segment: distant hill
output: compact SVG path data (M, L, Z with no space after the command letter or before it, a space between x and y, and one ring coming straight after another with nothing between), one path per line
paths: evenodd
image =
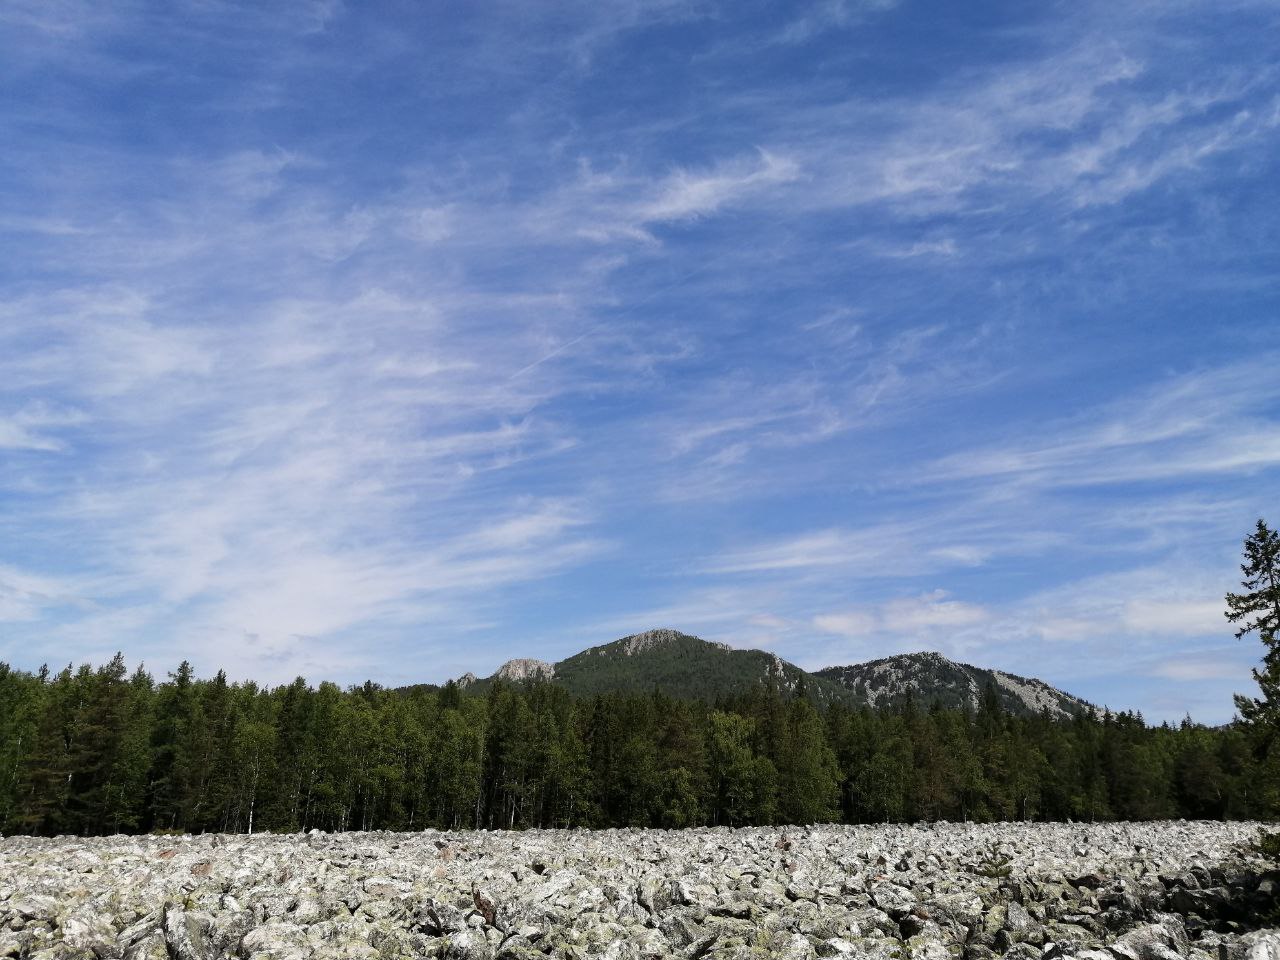
M718 697L744 694L772 685L785 695L803 687L807 696L818 703L852 702L849 693L836 682L819 678L767 651L735 648L668 629L655 629L590 648L555 664L523 658L506 662L492 677L480 679L469 674L458 680L460 685L478 692L485 690L494 679L516 682L535 678L547 680L566 687L574 695L587 696L612 692L646 692L656 688L676 698L713 700Z
M478 678L468 672L456 682L472 693L483 693L495 680L516 683L538 680L556 683L579 697L612 692L646 692L656 688L676 698L712 700L773 686L786 696L800 689L817 704L840 702L853 706L888 707L900 702L909 693L922 707L940 701L944 706L976 709L988 684L994 687L1004 709L1016 714L1037 714L1046 709L1055 718L1066 718L1090 707L1088 703L1038 680L950 661L938 653L916 653L808 672L768 651L736 648L669 629L654 629L585 650L558 663L522 658L505 662L491 677Z
M1053 718L1065 719L1092 708L1090 704L1039 680L952 661L935 652L922 652L889 657L852 665L827 667L816 672L816 676L835 682L853 693L858 701L874 707L889 707L909 694L921 703L941 702L944 707L977 709L987 685L993 686L1004 709L1015 714L1037 714L1046 709Z
M802 688L811 699L823 703L847 698L839 684L817 678L770 652L752 649L737 649L672 630L650 630L590 649L555 664L555 677L575 692L585 694L658 688L673 696L689 699L707 699L743 693L772 685L785 695Z

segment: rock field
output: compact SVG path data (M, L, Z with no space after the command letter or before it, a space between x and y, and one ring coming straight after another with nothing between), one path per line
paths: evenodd
M1170 822L1153 824L1029 824L586 831L367 833L294 835L0 839L0 957L165 960L448 957L465 958L758 958L865 957L874 960L984 960L997 956L1034 960L1079 957L1089 960L1280 960L1280 933L1265 926L1275 910L1280 873L1247 849L1259 830L1256 824Z

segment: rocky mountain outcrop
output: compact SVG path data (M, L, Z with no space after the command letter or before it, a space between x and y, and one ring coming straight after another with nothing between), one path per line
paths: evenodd
M513 682L519 682L534 679L551 680L555 675L555 666L545 661L527 658L518 658L507 661L496 672L494 676L500 679Z
M1274 911L1280 874L1245 846L1257 834L1255 825L1179 822L1155 824L974 825L575 831L179 837L9 838L0 841L0 956L53 960L96 957L135 960L319 960L430 957L494 960L681 957L732 960L867 957L882 960L1056 960L1075 956L1087 960L1274 960L1280 956L1280 934L1263 924Z
M671 629L659 628L628 636L609 644L591 650L596 656L604 656L613 653L619 653L624 656L632 656L667 647L675 646L688 639L698 639ZM727 644L709 641L700 641L723 652L733 650Z
M811 673L767 650L739 649L665 628L649 630L590 648L554 664L534 659L507 660L491 677L479 679L469 672L456 683L480 694L495 680L514 682L534 680L555 682L577 695L617 692L649 692L656 688L679 698L714 700L718 696L746 694L768 684L786 695L802 689L810 699L819 704L842 702L852 707L890 707L909 694L924 706L939 700L946 707L977 709L985 690L993 688L1004 710L1021 715L1047 713L1062 720L1090 708L1091 704L1035 679L950 661L938 653L928 652L895 656L851 665L830 667Z
M817 675L840 684L869 706L888 707L909 694L922 704L939 700L947 707L977 710L986 691L992 688L1004 710L1017 714L1037 714L1046 711L1055 719L1065 719L1092 708L1091 704L1055 688L1040 680L952 661L935 652L920 652L889 657L858 664L830 667L817 671Z

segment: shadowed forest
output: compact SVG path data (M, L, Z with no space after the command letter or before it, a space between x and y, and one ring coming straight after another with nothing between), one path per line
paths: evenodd
M194 676L186 662L160 684L141 668L131 674L120 655L104 666L31 674L0 665L0 819L5 833L90 834L148 831L249 831L648 826L945 820L1080 820L1268 817L1276 812L1275 770L1256 758L1247 727L1147 726L1140 715L1101 713L1064 721L1008 715L991 689L975 712L909 701L879 713L834 705L821 712L803 694L785 698L775 690L709 703L669 698L660 692L575 698L551 683L495 684L480 696L456 688L392 690L369 684L344 690L327 682L314 689L301 679L274 689Z

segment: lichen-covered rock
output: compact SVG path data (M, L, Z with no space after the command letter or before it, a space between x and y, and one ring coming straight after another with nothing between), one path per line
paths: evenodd
M496 955L496 951L481 932L471 929L465 929L447 938L443 955L452 960L492 960Z
M289 956L309 946L307 931L302 927L296 924L278 920L271 920L250 930L242 939L240 949L247 956L268 960L272 958Z
M211 918L206 914L190 912L176 906L171 906L166 909L164 925L164 934L169 951L176 960L212 960L210 946L208 942L208 933L211 926Z
M51 919L56 915L58 904L57 900L48 896L29 894L19 894L8 902L5 906L5 912L11 921L16 919L25 921Z
M169 960L169 954L163 933L159 930L154 930L129 947L123 953L124 960Z
M1280 960L1280 931L1261 930L1248 933L1233 942L1223 944L1219 954L1227 960Z
M1190 943L1181 920L1175 916L1163 916L1156 923L1144 924L1125 934L1109 946L1110 952L1123 960L1171 960L1189 955Z
M872 901L875 906L892 917L896 918L908 914L916 904L916 898L912 895L911 891L896 884L885 883L875 886L870 892Z
M752 960L849 956L877 960L1164 960L1280 960L1280 931L1247 932L1275 909L1280 873L1247 850L1254 824L1175 823L1150 824L926 824L910 826L645 830L332 834L238 837L0 838L0 958L147 960L316 960L435 957L474 960L721 958Z

